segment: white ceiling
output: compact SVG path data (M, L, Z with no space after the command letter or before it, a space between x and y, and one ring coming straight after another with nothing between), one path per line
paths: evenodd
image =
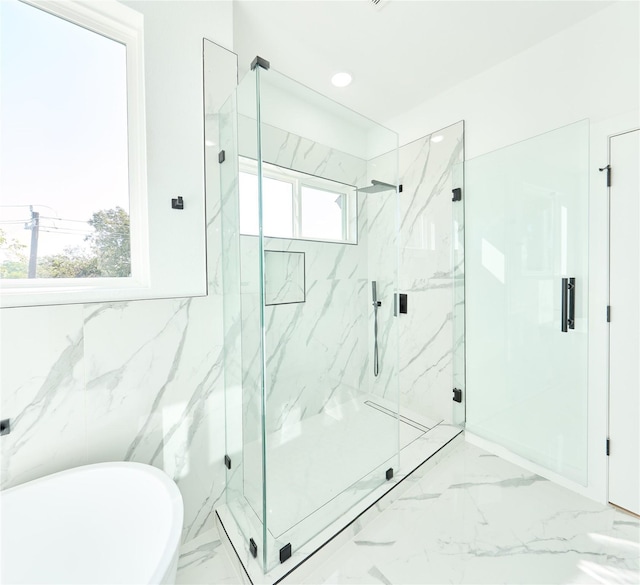
M256 55L266 58L273 68L379 122L385 122L464 80L532 46L604 8L613 2L572 0L510 0L496 1L474 0L382 0L377 7L369 0L234 0L234 47L239 56L241 74L245 72ZM349 87L338 89L329 84L332 74L342 70L351 72L355 79Z

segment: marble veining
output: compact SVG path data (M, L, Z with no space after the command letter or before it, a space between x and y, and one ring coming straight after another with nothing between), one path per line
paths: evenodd
M227 555L215 529L210 529L181 547L176 582L180 585L220 585L241 583L230 560Z
M447 456L441 464L420 479L405 495L394 502L309 578L305 583L541 583L637 583L640 576L640 520L585 498L467 443L463 443Z
M451 403L454 372L460 372L460 366L454 362L453 347L462 344L463 328L456 328L461 312L454 312L454 277L461 273L462 257L453 254L453 248L463 232L455 231L452 189L461 185L460 166L463 160L463 125L461 121L436 133L444 138L436 144L431 140L435 133L401 147L399 153L399 181L403 186L403 192L399 195L400 209L400 241L399 290L408 294L409 313L400 316L398 333L399 383L402 405L428 416L452 422L457 414ZM381 157L371 162L377 173L384 173L390 162Z
M12 433L2 437L1 479L3 489L64 468L82 464L86 461L86 423L84 417L84 335L82 325L82 306L69 306L4 309L0 310L0 342L2 349L0 356L0 408L4 417L12 419Z

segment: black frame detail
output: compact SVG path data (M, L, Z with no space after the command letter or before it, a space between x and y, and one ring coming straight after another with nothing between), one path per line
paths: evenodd
M258 547L253 538L250 538L250 551L253 558L257 558Z
M458 403L462 403L462 390L457 388L453 388L453 401Z
M388 468L385 474L386 480L389 480L393 478L394 474L393 468Z
M280 549L279 554L280 563L284 563L287 560L292 556L292 548L290 543L289 543Z
M405 293L400 293L399 296L399 313L402 314L407 314L408 312L408 295Z
M398 187L398 192L401 193L403 192L403 186L401 183Z
M611 306L609 305L607 305L606 312L606 319L609 324L611 321Z
M3 419L1 420L0 421L0 435L6 435L10 433L11 432L10 419Z
M177 198L173 198L171 201L171 205L172 209L181 210L185 209L184 208L184 202L182 196L178 196Z
M225 150L220 150L218 156L218 160L219 164L221 164L225 161L226 157L226 155Z
M460 188L455 188L452 190L453 198L452 196L452 201L456 202L457 201L461 201L462 199L462 189Z
M266 70L270 70L270 62L263 58L259 56L256 56L254 60L252 61L251 66L251 70L253 70L258 66Z
M610 454L610 440L608 437L606 440L606 455L609 456Z
M229 456L225 454L224 459L224 463L226 468L230 470L231 468L231 460Z
M604 167L598 169L600 170L598 171L602 172L606 170L606 181L607 187L611 187L611 165L609 164Z

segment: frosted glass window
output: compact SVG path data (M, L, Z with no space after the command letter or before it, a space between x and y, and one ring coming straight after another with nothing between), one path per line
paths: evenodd
M344 195L337 193L303 186L301 190L301 234L303 238L318 238L336 240L342 240L344 236Z
M127 48L125 44L23 2L3 1L1 31L2 99L1 103L2 137L0 148L0 279L26 279L109 277L129 277L131 273L128 128Z

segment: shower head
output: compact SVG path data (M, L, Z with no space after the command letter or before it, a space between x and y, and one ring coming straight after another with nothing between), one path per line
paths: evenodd
M390 190L396 190L396 186L383 182L375 180L371 180L372 185L367 187L359 188L357 190L362 193L375 193Z

